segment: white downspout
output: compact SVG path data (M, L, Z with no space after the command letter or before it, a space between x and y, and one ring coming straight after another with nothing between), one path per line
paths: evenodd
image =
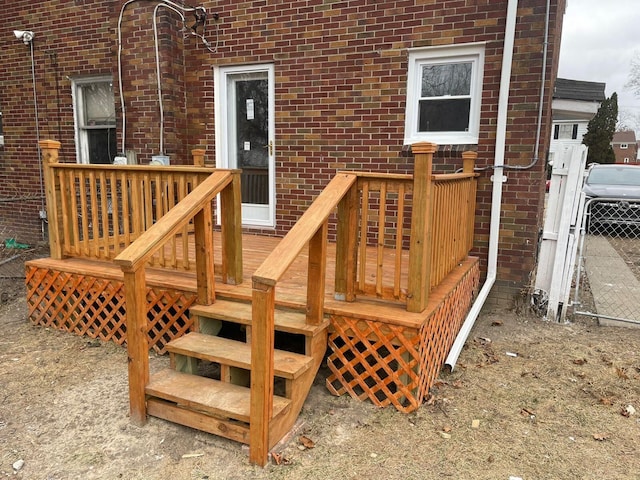
M517 12L518 0L509 0L507 9L507 13L499 95L496 139L491 210L487 274L486 279L460 330L444 363L452 371L469 334L496 280L499 234L502 194L502 185L506 179L503 175L505 151L508 103Z

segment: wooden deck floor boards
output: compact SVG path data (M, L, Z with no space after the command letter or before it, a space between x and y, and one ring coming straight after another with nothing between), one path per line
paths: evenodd
M359 297L357 302L353 303L334 300L335 258L335 243L329 243L328 248L325 302L325 312L331 314L355 314L363 318L385 320L395 324L410 327L417 327L426 319L450 288L445 282L433 290L427 309L420 313L407 312L405 306L399 303ZM216 279L216 294L221 297L250 300L252 293L251 276L278 243L281 238L244 234L243 239L243 282L239 285L227 285ZM301 309L305 308L307 266L308 256L305 248L276 286L276 303L282 306ZM68 258L60 260L45 258L28 262L36 266L80 274L87 274L95 277L121 281L123 277L122 270L112 262L80 258ZM196 292L196 281L194 272L174 271L168 273L164 269L148 267L146 275L148 284L156 287L182 290L188 292ZM214 258L218 261L221 257L220 233L216 232L214 236ZM394 261L393 253L385 252L384 265L393 265ZM407 259L403 258L403 281L406 281ZM385 278L384 285L393 286L393 278ZM371 248L371 258L374 258L375 249ZM371 266L372 276L375 266Z

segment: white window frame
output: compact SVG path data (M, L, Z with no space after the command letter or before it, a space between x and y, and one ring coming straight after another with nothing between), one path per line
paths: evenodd
M407 145L422 141L427 141L442 145L467 144L478 144L484 67L485 43L479 42L457 45L416 48L409 49L408 64L407 90L404 143ZM418 132L418 125L419 105L422 69L422 65L463 62L472 62L472 73L470 95L471 100L469 118L469 129L464 132Z
M109 75L97 76L77 78L71 79L72 94L72 98L74 117L75 143L76 147L76 161L80 164L90 164L86 124L84 126L84 119L81 113L84 109L82 95L79 94L80 88L84 85L96 83L104 83L108 82L113 84L113 78ZM114 134L116 134L116 128L114 124ZM101 128L105 128L105 126L97 126Z
M619 148L622 149L628 149L628 144L626 143L621 143Z

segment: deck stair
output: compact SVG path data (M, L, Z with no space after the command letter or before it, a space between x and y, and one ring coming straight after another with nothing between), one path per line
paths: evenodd
M147 410L150 415L248 444L250 436L250 418L251 396L250 383L251 361L251 311L251 304L232 300L218 300L210 305L194 305L190 308L195 330L166 344L170 357L170 368L154 373L146 386ZM307 325L304 312L277 308L275 312L276 347L274 351L274 380L273 415L270 422L270 449L293 426L310 389L325 352L328 320L318 325Z

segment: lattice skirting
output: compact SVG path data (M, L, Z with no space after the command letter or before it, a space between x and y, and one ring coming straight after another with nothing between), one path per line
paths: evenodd
M329 350L328 365L331 373L326 382L328 390L335 395L347 394L359 400L369 399L378 406L392 405L402 412L408 413L418 408L428 394L465 319L477 290L479 282L479 264L477 260L462 276L454 287L432 311L420 328L411 328L374 321L335 315L331 318L332 332L329 337Z
M71 273L27 265L26 271L27 301L30 321L36 325L49 327L83 336L115 342L118 346L126 343L126 327L125 296L123 282L116 280L110 280L81 274ZM186 333L192 325L188 310L191 305L196 299L196 293L150 287L147 291L147 302L148 334L149 347L161 354L165 353L165 346L169 341Z

